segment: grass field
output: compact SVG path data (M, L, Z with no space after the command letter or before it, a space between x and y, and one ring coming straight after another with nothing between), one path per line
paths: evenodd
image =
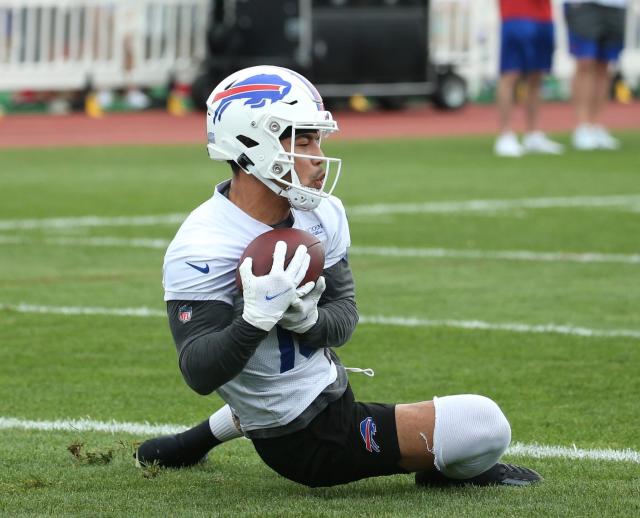
M218 396L200 398L183 383L163 311L161 269L164 248L177 229L181 217L210 195L213 185L228 176L226 168L206 160L203 146L131 147L0 151L0 513L4 515L192 516L640 516L640 175L638 155L640 132L626 132L622 152L567 153L560 157L527 156L517 161L493 158L489 137L375 142L327 142L327 154L344 157L343 175L337 189L350 214L353 250L351 256L363 321L349 344L338 352L346 365L375 369L375 378L353 375L350 380L359 399L404 403L452 393L478 392L496 399L512 422L513 441L521 446L505 457L541 471L546 481L528 489L475 488L417 491L409 475L375 479L329 489L308 489L283 479L263 465L247 440L237 440L217 448L206 464L184 471L135 469L130 456L132 445L153 433L101 432L65 426L66 419L187 425L198 422L221 405ZM69 453L68 446L83 443L78 460ZM67 430L44 430L46 422L59 422ZM131 314L142 307L150 310L141 317Z

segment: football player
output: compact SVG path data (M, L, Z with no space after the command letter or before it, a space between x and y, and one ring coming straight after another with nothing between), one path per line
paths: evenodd
M172 467L189 466L201 461L216 444L241 436L249 438L265 463L282 476L308 486L329 486L381 475L416 472L416 482L421 485L477 484L528 485L541 479L535 471L498 462L511 439L510 425L495 401L479 395L450 395L410 404L363 403L355 400L345 369L333 349L347 343L358 321L354 284L347 254L351 239L343 204L332 193L341 170L341 159L326 157L321 150L322 139L339 129L314 86L297 72L273 66L258 66L238 71L219 83L207 101L208 155L213 159L229 162L233 178L217 185L212 196L186 218L167 250L164 265L164 286L169 322L178 353L180 370L187 384L202 396L216 391L227 404L209 418L183 433L146 440L135 452L138 463ZM325 246L323 277L296 290L307 269L309 257L304 246L299 246L288 266L284 268L285 242L276 243L272 272L259 277L252 275L251 258L241 264L242 294L235 283L237 261L249 243L264 232L283 226L312 232Z

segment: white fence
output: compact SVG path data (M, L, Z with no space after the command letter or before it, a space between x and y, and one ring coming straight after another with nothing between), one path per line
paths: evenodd
M115 87L133 84L148 86L163 83L172 75L189 81L205 53L205 33L208 4L206 0L28 0L14 1L0 0L0 91L25 89L44 90L83 88L88 82L100 87Z
M81 88L89 84L102 88L130 85L148 86L165 83L170 77L185 81L191 80L205 54L206 36L206 22L210 1L204 0L0 0L0 91L27 89L36 90L60 90ZM472 94L476 94L484 83L497 77L499 38L498 0L431 0L430 45L432 59L437 63L453 63L468 80ZM637 84L640 74L640 0L628 0L627 33L626 47L621 59L621 70L632 84ZM561 0L553 0L556 23L557 49L554 58L554 75L566 81L573 73L573 61L567 51L565 26L561 10Z

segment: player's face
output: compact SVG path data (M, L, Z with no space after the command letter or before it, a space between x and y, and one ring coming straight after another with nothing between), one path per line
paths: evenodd
M324 154L321 149L321 141L319 133L314 131L296 133L293 151L297 154L308 155L319 159L294 157L294 166L300 181L305 186L321 190L325 174L323 160ZM286 138L280 142L285 150L291 150L291 138Z

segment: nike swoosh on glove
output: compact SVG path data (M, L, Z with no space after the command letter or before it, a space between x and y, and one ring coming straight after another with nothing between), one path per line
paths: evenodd
M297 290L297 297L285 312L282 318L279 322L280 326L296 334L302 334L311 329L318 319L318 303L326 287L325 279L321 275L315 283L311 282L307 283Z
M244 308L242 316L247 323L269 332L282 317L285 311L297 297L296 288L305 276L309 265L310 259L306 246L299 245L287 268L283 268L287 247L285 241L278 241L275 246L272 267L269 274L262 276L254 276L252 272L252 257L247 257L240 266L239 270L243 287L244 303Z

